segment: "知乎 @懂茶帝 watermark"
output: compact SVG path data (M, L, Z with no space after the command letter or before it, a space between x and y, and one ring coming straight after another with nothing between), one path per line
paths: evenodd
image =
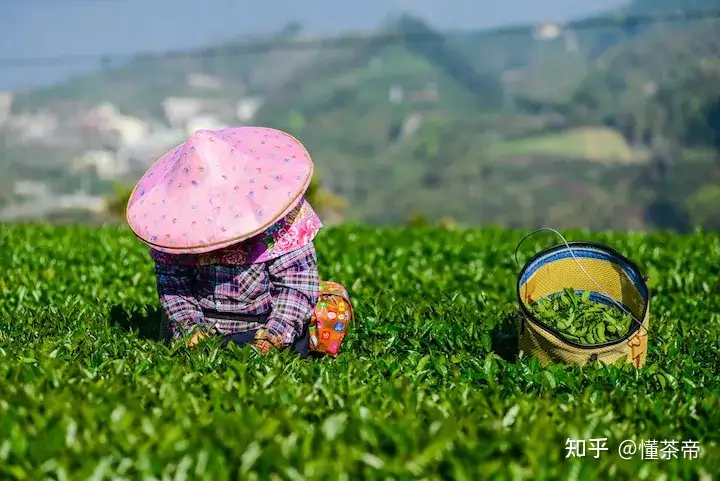
M682 458L687 459L698 459L700 452L700 442L692 440L641 440L637 442L629 438L619 443L616 449L619 456L626 461L638 456L643 460L670 460ZM565 444L566 458L577 458L586 457L588 452L595 458L600 458L601 453L608 452L612 449L608 445L608 438L574 439L568 438Z

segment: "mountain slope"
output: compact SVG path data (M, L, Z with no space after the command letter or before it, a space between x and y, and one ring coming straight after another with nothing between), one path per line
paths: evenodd
M318 96L333 97L328 93L334 89L362 89L364 83L384 83L383 87L389 87L396 84L411 89L421 89L432 83L442 82L450 89L464 92L462 102L467 108L486 109L501 108L502 88L495 76L478 74L469 62L447 39L420 20L404 15L391 24L371 34L367 39L357 41L352 46L337 50L330 44L316 59L297 72L269 98L269 107L281 105L286 108L290 104L304 105L315 104ZM377 101L387 98L388 93L386 88Z
M332 161L332 168L353 175L360 163L375 163L375 158L413 132L428 115L441 114L452 117L468 117L501 110L503 100L502 88L494 76L477 73L462 54L457 53L447 40L424 23L410 17L402 16L380 30L366 41L360 42L353 49L323 53L293 76L270 97L259 113L257 122L291 130L302 137L317 158Z
M641 139L650 127L666 134L671 129L687 127L677 138L689 145L711 145L714 131L701 128L720 111L708 104L720 84L714 68L720 35L713 24L668 27L639 26L624 18L590 28L599 19L588 19L578 27L543 35L532 29L486 32L475 35L443 35L418 19L400 15L366 38L344 36L320 42L309 41L293 30L262 44L242 42L225 45L183 58L138 59L90 78L78 79L54 90L21 96L17 108L62 105L65 98L89 107L104 99L116 103L123 113L162 120L162 99L171 96L213 98L229 112L227 123L237 123L235 104L245 96L261 96L265 102L252 122L288 130L302 140L312 154L326 187L350 200L356 220L398 222L419 210L434 218L450 215L460 221L509 223L519 226L569 222L592 227L643 228L657 223L644 217L645 208L653 202L654 188L634 181L647 178L647 148L637 149L611 129L622 131L631 142ZM198 73L221 79L221 88L205 90L189 85L188 75ZM692 179L673 187L673 202L682 203L694 180L706 174L699 165ZM603 206L594 220L581 218L592 203ZM642 93L651 81L657 80L651 96ZM704 140L688 137L693 131ZM660 119L682 119L674 124Z
M319 49L306 42L301 49L296 46L305 40L298 34L284 34L261 38L250 38L209 48L154 56L140 56L116 65L107 65L104 69L92 74L75 77L54 86L18 93L13 104L14 111L33 111L62 102L75 102L87 108L104 101L116 104L126 114L144 117L161 117L160 108L163 99L174 96L198 96L234 99L247 95L264 94L276 88L300 66L316 55ZM187 77L193 74L200 74L214 77L220 81L220 89L199 89L190 84Z
M707 21L667 32L657 31L634 42L611 49L597 62L592 71L574 94L569 103L576 121L585 123L592 122L615 126L623 131L629 139L640 141L658 135L668 135L683 142L689 140L702 122L698 117L704 115L703 109L718 99L720 80L718 76L720 65L720 21Z
M716 11L720 8L720 0L634 0L625 10L626 13L631 15L640 14L642 15L660 13L664 13Z

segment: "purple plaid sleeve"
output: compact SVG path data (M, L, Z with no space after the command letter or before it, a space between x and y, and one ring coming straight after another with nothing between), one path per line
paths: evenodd
M310 320L320 294L320 282L317 267L315 246L311 243L302 248L270 261L269 268L271 283L272 309L265 329L261 330L256 338L260 340L265 339L277 346L292 344L297 336L301 335L305 324Z
M162 308L168 319L168 329L173 338L179 338L194 326L204 327L205 321L204 316L198 301L192 292L193 267L176 266L155 262L155 269L157 284L157 288Z

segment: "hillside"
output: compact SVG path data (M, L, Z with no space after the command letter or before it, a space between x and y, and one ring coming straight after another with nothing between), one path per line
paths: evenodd
M494 113L502 108L502 88L493 76L477 74L461 56L453 51L443 37L416 20L403 17L377 34L377 39L352 51L352 57L346 53L310 64L274 93L271 99L258 112L257 122L291 130L303 139L320 161L332 159L332 164L322 166L337 171L360 168L367 159L373 159L401 144L404 137L411 137L427 116L442 116L448 118L469 118L479 112Z
M453 43L466 55L477 70L482 72L505 73L505 87L516 96L549 102L567 100L588 75L592 76L596 61L618 46L626 45L654 33L667 38L671 32L677 29L693 30L702 25L694 21L663 20L663 15L677 15L685 13L695 16L704 12L715 16L720 10L720 0L697 0L686 2L679 0L635 0L625 8L602 15L581 19L569 25L554 25L558 30L527 27L503 28L469 34L452 36ZM680 41L675 47L681 50L691 49ZM666 68L672 68L673 63L666 63ZM699 38L706 34L698 33Z
M135 59L124 65L111 66L94 76L74 79L55 88L20 94L13 101L14 112L50 112L57 117L59 138L51 145L15 145L15 134L6 135L0 161L8 174L3 183L35 176L62 193L81 187L98 196L108 192L111 179L131 183L150 162L200 125L255 123L286 129L302 139L312 153L327 188L348 199L352 219L376 222L401 222L419 211L433 221L450 215L462 223L490 222L511 225L559 223L597 228L658 228L657 215L646 215L658 205L678 211L674 228L687 229L686 206L699 178L712 178L714 167L708 162L718 138L714 124L713 96L717 94L717 27L712 21L683 24L640 24L625 13L648 14L647 5L637 1L625 12L582 20L574 25L499 29L474 34L440 33L427 24L407 15L396 16L366 36L343 35L322 41L306 37L296 28L269 39L241 41L187 54ZM88 149L107 151L119 158L116 139L86 134L96 126L97 104L113 103L126 118L121 122L142 122L154 133L136 149L130 170L115 177L65 168ZM675 182L673 193L659 192L661 181L651 184L642 181L648 172L665 172L668 157L681 165L686 158L697 158L684 182ZM165 102L172 97L202 106L172 122ZM598 203L600 214L591 218L583 213L590 202ZM255 103L257 110L239 117L243 103ZM0 204L9 197L7 188L0 190ZM662 12L673 11L672 3L664 2ZM657 138L676 141L665 148Z
M720 97L718 82L720 70L720 21L705 21L694 25L674 29L672 33L658 31L629 44L617 46L603 55L569 101L572 110L579 123L593 122L616 126L632 141L642 142L653 135L668 135L683 143L696 146L712 144L712 134L708 132L708 113L703 110Z
M320 48L310 46L301 48L293 47L297 43L307 40L296 34L284 34L273 36L239 41L201 50L154 56L141 56L125 61L108 62L102 70L93 75L80 76L51 87L18 93L13 103L13 109L18 112L33 111L60 103L75 103L82 107L89 108L101 102L110 102L121 107L125 114L163 120L162 101L168 97L202 96L226 100L268 93L293 74L294 70L317 56ZM193 74L206 75L218 80L221 88L193 86L187 77Z
M575 133L581 137L560 139L558 135L532 136L507 142L498 142L481 135L467 135L474 127L446 124L423 128L414 140L378 159L376 170L363 169L354 176L355 185L365 187L357 191L356 216L383 224L401 222L415 214L420 214L435 222L447 216L467 225L500 225L536 227L549 225L565 228L581 226L594 229L642 230L660 228L689 229L690 219L681 211L670 216L670 207L663 205L663 216L654 212L658 190L669 193L673 203L681 203L707 178L710 167L705 163L678 162L660 176L641 151L634 153L637 157L628 159L629 147L616 132L601 129ZM602 161L587 160L594 153L605 154ZM555 148L542 154L548 144ZM482 132L482 126L475 126L476 131ZM414 160L398 162L398 158ZM612 160L613 149L618 157Z
M659 13L692 12L708 12L717 11L720 7L720 1L716 0L634 0L624 11L629 14L642 14L640 15Z

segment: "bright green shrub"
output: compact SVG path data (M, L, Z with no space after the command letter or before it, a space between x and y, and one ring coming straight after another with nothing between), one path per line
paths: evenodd
M284 353L256 359L250 351L206 345L194 351L171 349L149 338L157 333L157 303L151 262L144 247L124 228L3 226L0 239L0 454L0 479L350 479L661 479L689 479L720 472L720 294L720 238L716 235L567 234L571 237L605 242L632 258L651 276L653 293L648 363L641 371L630 366L540 367L535 360L506 361L501 357L512 343L496 333L516 307L513 251L521 233L502 230L382 229L355 227L327 229L316 238L323 277L345 284L353 297L358 317L337 360L302 361ZM621 459L616 449L624 439L700 441L700 459L659 460ZM608 451L595 458L588 445L584 459L566 459L566 439L607 438Z

